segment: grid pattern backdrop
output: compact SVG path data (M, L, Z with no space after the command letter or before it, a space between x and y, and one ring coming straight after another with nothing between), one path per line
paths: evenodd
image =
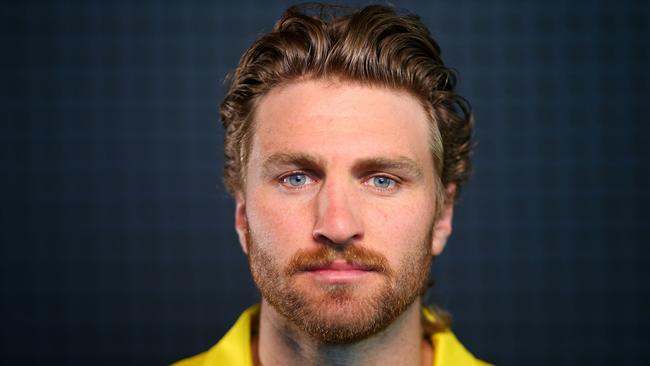
M229 1L92 1L12 2L0 11L2 116L0 130L0 364L136 365L165 364L208 348L226 331L244 307L259 300L233 229L233 203L221 185L222 149L217 109L224 90L222 80L248 45L262 32L268 31L288 2ZM455 333L474 354L501 365L649 365L649 346L650 204L649 158L650 16L646 1L438 1L395 1L394 5L420 14L441 45L446 63L460 72L461 91L473 104L477 118L475 172L457 208L454 234L445 253L434 264L434 274L438 284L428 298L453 312Z

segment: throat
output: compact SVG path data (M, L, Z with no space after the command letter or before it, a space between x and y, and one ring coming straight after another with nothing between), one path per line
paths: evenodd
M422 365L432 365L433 359L433 349L429 339L422 338L422 326L420 320L420 302L416 301L386 329L365 339L350 344L327 344L317 341L288 321L271 306L263 302L260 312L259 321L259 332L251 332L251 350L254 365L258 366L291 365L364 365L393 364L417 366Z

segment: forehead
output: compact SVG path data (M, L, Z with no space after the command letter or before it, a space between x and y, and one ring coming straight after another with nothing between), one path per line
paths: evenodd
M320 80L306 80L292 83L272 90L260 100L257 106L250 158L251 162L278 152L304 152L327 159L364 158L379 156L406 156L425 165L433 165L429 147L429 128L428 115L418 99L404 91L345 82Z

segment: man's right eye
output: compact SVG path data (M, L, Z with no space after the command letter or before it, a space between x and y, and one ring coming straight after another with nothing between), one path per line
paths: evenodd
M285 185L287 185L291 187L300 187L312 182L314 180L307 175L303 173L296 173L288 175L287 175L281 178L281 183Z

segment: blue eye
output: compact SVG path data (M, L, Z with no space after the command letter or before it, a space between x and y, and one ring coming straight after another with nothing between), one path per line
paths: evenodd
M310 179L306 174L299 173L295 173L297 174L292 174L284 177L282 178L282 182L287 184L293 187L298 187L302 186L306 184L310 181L311 177Z
M394 187L396 183L396 181L392 179L385 176L376 176L372 178L372 183L376 188L387 189Z

